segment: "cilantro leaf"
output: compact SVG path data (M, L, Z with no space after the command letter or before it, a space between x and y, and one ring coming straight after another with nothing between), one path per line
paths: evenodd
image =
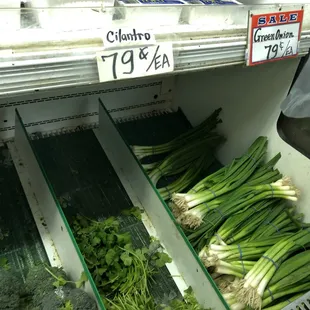
M157 253L157 259L155 261L156 266L159 268L163 267L167 263L171 263L172 261L172 260L168 254L163 252L159 253Z
M105 257L106 262L108 265L112 265L112 264L114 261L117 255L116 251L112 248L113 249L109 249Z
M53 286L55 286L57 288L63 286L65 286L66 285L68 281L64 279L64 278L60 276L60 277L57 278L57 280L53 282Z
M130 233L125 233L121 234L116 234L117 240L117 241L120 246L125 245L129 243L131 243L131 237Z
M99 244L100 244L101 240L99 237L95 236L92 241L92 245L95 246Z
M141 220L142 216L141 213L142 215L143 210L141 210L141 209L137 207L133 207L133 208L124 210L123 209L122 214L128 216L133 216L137 218L139 220Z
M2 268L6 270L9 270L10 268L10 266L9 266L7 258L3 257L0 257L0 268Z
M83 271L81 274L81 275L79 280L75 282L77 288L81 288L88 280L87 274Z
M107 268L98 268L100 269L96 269L97 273L101 276L107 271Z
M128 252L123 252L120 257L123 262L125 266L130 266L132 263L132 259L129 254Z

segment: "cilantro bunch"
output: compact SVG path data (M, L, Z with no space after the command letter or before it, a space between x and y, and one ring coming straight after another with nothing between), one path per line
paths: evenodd
M176 299L171 300L167 305L163 304L157 306L152 296L143 294L138 292L132 295L127 294L118 296L112 300L108 300L110 305L109 310L170 310L206 310L200 306L197 301L193 293L191 287L185 291L184 300Z
M170 301L168 305L157 305L148 288L148 283L154 274L167 263L171 262L171 258L167 254L163 252L160 243L155 240L151 240L149 247L138 248L134 248L130 233L125 232L121 232L119 219L111 216L103 221L94 221L78 215L74 221L72 226L75 237L101 296L108 310L203 310L197 302L192 292L187 291L182 301L177 299ZM136 216L138 219L141 213L135 208L124 214Z
M73 230L81 251L88 266L99 292L106 297L112 297L118 294L132 294L137 291L141 292L145 292L147 288L147 282L158 269L164 266L166 262L171 262L170 258L167 254L162 252L159 242L152 242L148 248L134 249L130 234L120 232L120 223L115 217L111 217L101 222L93 221L78 215L73 224Z

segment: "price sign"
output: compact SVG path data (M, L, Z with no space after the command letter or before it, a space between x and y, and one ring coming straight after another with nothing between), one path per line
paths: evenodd
M162 43L149 46L145 46L111 50L112 49L97 53L97 62L100 82L113 81L113 80L133 78L154 75L174 71L174 65L172 43Z
M296 57L298 54L299 43L303 17L303 10L295 10L297 11L280 12L265 14L254 14L250 12L249 22L248 45L247 65L251 66L282 59Z

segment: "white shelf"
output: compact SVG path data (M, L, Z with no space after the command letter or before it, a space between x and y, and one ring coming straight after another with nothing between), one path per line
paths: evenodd
M59 87L84 85L88 84L99 83L96 59L96 52L103 50L102 30L98 29L67 31L56 31L34 28L6 31L2 36L0 44L0 74L1 78L0 93L3 96L37 90L49 89ZM262 8L268 12L279 11L279 5L251 6L202 6L184 6L182 16L199 13L200 19L195 19L195 25L185 24L170 26L154 26L153 29L157 42L173 42L175 65L174 73L201 70L222 66L227 66L245 63L245 58L247 31L248 10ZM310 5L304 5L304 18L299 55L306 55L310 47ZM113 27L127 26L132 28L133 24L124 20L114 20ZM122 10L126 10L126 17L130 16L132 8L115 8L111 7L104 10L116 10L119 14ZM300 5L283 5L282 10L300 8ZM27 12L28 16L36 10L31 10ZM81 24L81 27L87 28L87 25Z

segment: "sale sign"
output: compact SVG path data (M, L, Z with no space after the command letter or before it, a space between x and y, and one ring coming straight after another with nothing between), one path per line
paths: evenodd
M295 10L297 11L280 12L264 14L252 14L250 11L249 21L248 44L248 50L247 65L251 66L277 60L294 57L298 56L298 51L303 18L303 10Z

